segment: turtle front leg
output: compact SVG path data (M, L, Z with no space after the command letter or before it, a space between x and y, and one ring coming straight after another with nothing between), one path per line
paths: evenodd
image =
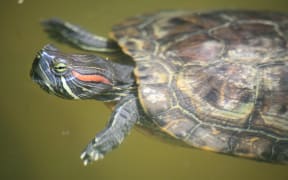
M115 109L111 117L107 126L104 130L97 134L95 138L90 142L84 151L81 155L81 159L82 159L85 165L92 162L92 161L96 161L103 158L106 153L110 151L114 148L118 146L123 141L125 137L130 131L133 126L139 118L138 101L136 97L132 95L127 95L129 96L122 98L118 104L117 104Z
M115 41L99 36L93 34L87 31L79 26L63 21L59 19L49 19L42 22L42 24L46 31L51 37L56 39L60 41L60 42L64 42L77 47L84 50L94 51L101 52L109 52L118 51L120 50L118 45Z

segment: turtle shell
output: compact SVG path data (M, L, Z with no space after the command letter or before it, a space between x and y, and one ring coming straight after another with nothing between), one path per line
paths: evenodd
M164 11L154 14L148 14L131 18L113 28L112 36L119 44L125 53L131 56L136 63L135 74L137 79L139 98L145 112L162 131L177 139L181 140L193 147L266 161L288 163L288 22L288 15L281 13L246 11L217 11L196 13L187 11Z

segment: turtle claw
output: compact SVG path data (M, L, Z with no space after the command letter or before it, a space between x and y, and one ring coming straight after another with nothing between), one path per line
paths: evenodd
M92 161L96 161L104 158L104 155L98 151L94 149L92 150L88 150L90 149L86 150L81 154L80 158L83 160L84 166L87 166L88 164L94 162Z

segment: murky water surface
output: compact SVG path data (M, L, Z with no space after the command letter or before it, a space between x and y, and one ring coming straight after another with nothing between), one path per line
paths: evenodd
M214 0L132 0L85 0L81 1L67 0L2 0L0 4L0 90L0 145L1 167L0 179L42 180L61 179L77 180L92 179L163 179L167 180L174 179L212 180L216 179L225 180L258 180L288 180L288 166L273 165L224 156L202 151L178 147L161 142L134 130L120 147L105 157L105 159L87 167L83 166L79 156L81 151L96 132L103 128L111 112L100 102L90 101L73 101L63 100L47 94L38 88L29 78L29 72L35 53L47 43L53 43L64 51L73 52L73 49L55 42L48 38L39 25L41 20L51 17L59 17L81 25L92 31L104 36L113 24L125 18L136 14L164 9L190 9L195 10L229 8L267 9L288 12L288 0L252 0L248 1Z

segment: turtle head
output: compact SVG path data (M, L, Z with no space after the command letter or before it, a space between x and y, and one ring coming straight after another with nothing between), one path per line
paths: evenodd
M95 99L105 101L109 101L118 100L123 93L128 92L129 87L131 87L133 66L127 69L131 69L130 76L131 80L122 78L116 73L118 72L115 68L115 64L112 62L97 56L93 55L65 54L59 51L58 49L51 45L46 45L37 55L33 63L31 72L30 74L34 82L36 82L43 89L49 93L68 99Z

